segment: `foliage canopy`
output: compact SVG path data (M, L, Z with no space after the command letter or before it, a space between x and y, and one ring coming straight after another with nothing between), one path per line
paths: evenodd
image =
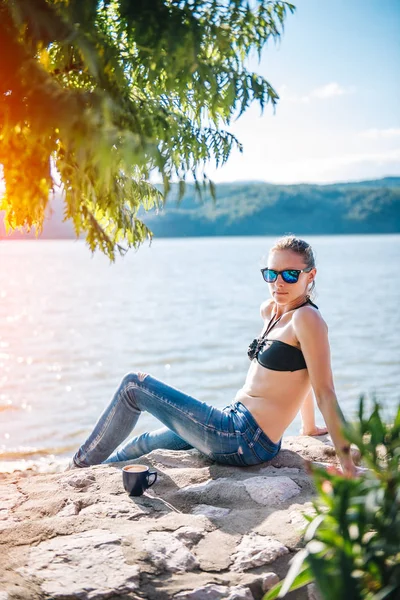
M262 108L269 101L274 107L279 97L267 80L246 69L246 62L252 52L260 53L269 38L277 39L281 35L286 14L295 9L289 2L275 1L151 0L0 0L0 164L3 168L5 191L0 209L4 210L7 228L42 226L49 195L56 185L61 185L65 200L65 217L73 220L76 233L85 232L91 249L99 248L113 258L121 243L136 246L152 233L136 215L141 204L146 209L162 204L163 194L148 181L153 173L163 180L164 196L168 193L172 179L178 180L182 198L187 174L192 173L200 192L199 171L211 159L224 164L234 146L240 147L240 142L224 128L255 100ZM201 183L212 185L203 173Z

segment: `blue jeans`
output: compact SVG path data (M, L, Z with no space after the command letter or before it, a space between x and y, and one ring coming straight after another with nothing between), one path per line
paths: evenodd
M186 450L194 447L211 459L219 463L240 466L256 465L272 459L280 450L281 442L273 443L258 425L251 413L241 402L235 402L221 410L199 401L175 389L148 375L142 381L135 372L124 377L111 402L99 419L92 433L74 456L73 460L77 467L135 459L156 449ZM163 423L165 427L150 433L145 433L129 440L117 452L116 449L127 437L133 429L142 411L148 411Z

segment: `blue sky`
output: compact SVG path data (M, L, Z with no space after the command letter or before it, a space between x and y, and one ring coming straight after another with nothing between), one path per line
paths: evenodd
M295 13L287 16L284 34L278 44L271 42L264 50L261 61L252 60L249 67L265 77L278 92L281 98L274 115L271 106L267 105L261 117L259 107L254 104L239 120L231 124L230 129L244 145L244 153L233 152L227 164L217 170L209 167L206 172L216 182L246 180L258 180L276 183L294 183L305 182L326 183L338 181L372 179L390 175L400 175L400 0L292 0L296 7Z

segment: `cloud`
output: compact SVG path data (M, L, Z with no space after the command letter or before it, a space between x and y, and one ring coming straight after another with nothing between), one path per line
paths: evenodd
M400 149L383 152L356 152L343 154L339 154L323 157L309 157L302 159L290 161L285 163L285 171L280 168L282 181L293 182L304 181L324 183L350 179L367 179L385 176L389 174L398 174L400 169ZM279 168L277 165L274 172L279 175Z
M320 99L324 99L347 94L352 93L353 88L346 89L342 87L336 82L332 82L321 87L317 88L310 92L310 98L314 97Z
M398 175L400 172L400 149L383 152L357 152L327 156L322 158L318 157L310 157L303 160L294 161L286 164L286 180L292 182L305 181L319 183L328 183L338 181L365 179L372 179L390 175Z
M247 180L261 180L277 184L314 183L329 183L341 181L371 179L378 178L390 175L400 176L400 148L388 151L365 151L342 152L338 149L334 152L324 156L311 155L289 159L284 156L280 157L263 155L263 157L249 155L247 159L241 155L233 159L221 172L208 173L215 182ZM245 160L249 165L245 170ZM245 172L247 177L242 177Z
M306 166L313 165L314 167L318 165L324 168L336 168L348 165L353 165L359 163L374 163L380 165L400 161L400 149L390 150L392 151L382 152L356 153L344 154L319 158L311 157L305 160L296 161L296 164Z
M394 138L400 136L400 128L392 128L382 129L373 128L360 132L360 136L369 139L389 139Z
M278 90L281 99L295 103L308 103L312 100L324 100L335 97L354 93L356 90L355 86L350 86L345 88L336 82L332 82L314 89L305 95L300 95L291 93L287 85L282 85Z

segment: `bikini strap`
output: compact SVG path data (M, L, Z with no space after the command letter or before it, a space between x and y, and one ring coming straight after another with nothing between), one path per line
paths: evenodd
M273 322L274 316L272 316L267 326L266 330L262 336L262 340L266 337L275 325L279 322L283 315L281 315L277 320ZM293 310L297 309L306 305L309 304L317 309L318 309L318 306L313 303L310 298L307 298L306 301L294 309Z
M273 322L274 316L272 316L267 326L266 330L263 335L262 338L263 339L267 336L274 326L279 322L283 315L280 316L280 317Z
M318 310L319 310L317 305L316 304L312 302L310 298L306 298L308 299L300 306L304 306L305 304L309 304ZM299 306L298 308L300 308Z

